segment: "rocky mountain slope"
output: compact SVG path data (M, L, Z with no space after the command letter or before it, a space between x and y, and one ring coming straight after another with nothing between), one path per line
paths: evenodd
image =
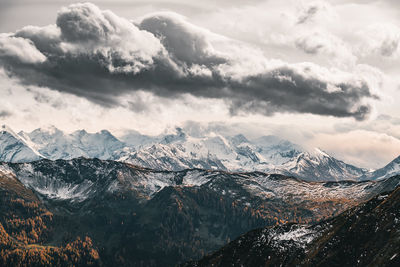
M343 213L336 217L311 226L298 224L290 224L254 230L240 237L216 252L197 262L188 263L184 266L275 266L279 265L290 266L399 266L400 262L400 187L391 192L382 194Z
M0 144L19 143L21 148L12 150L12 146L0 146L3 161L16 162L29 162L38 158L57 159L70 159L82 156L90 158L108 159L122 161L149 168L160 170L180 171L180 170L197 168L214 170L245 171L243 172L258 171L288 175L311 181L327 181L356 180L368 174L366 170L351 165L337 159L318 149L307 151L297 145L274 136L264 136L251 141L242 135L230 136L225 136L211 132L193 136L178 127L174 131L157 136L147 136L131 131L121 137L122 142L106 130L96 133L88 133L83 130L67 134L53 127L37 129L29 133L21 132L17 135L13 133L11 129L5 127L0 138ZM19 153L21 149L26 152Z
M26 243L44 248L53 247L62 248L78 239L85 242L86 254L80 255L97 255L92 249L98 253L98 258L83 258L108 265L131 266L173 266L178 263L199 258L254 228L277 225L288 222L313 223L329 218L370 198L381 192L392 190L400 183L400 177L364 182L307 182L291 177L254 172L245 173L194 169L176 172L170 171L156 171L121 162L92 159L78 158L71 160L44 160L28 163L1 163L0 168L1 174L0 185L3 189L0 193L3 196L14 190L19 193L17 198L29 202L33 201L44 210L36 213L45 223L45 228L36 223L38 239L26 239ZM35 236L31 228L12 230L7 218L12 218L16 208L10 207L1 211L6 213L1 221L7 234L13 238L17 235L24 236ZM10 176L18 186L5 186ZM51 212L51 220L40 216ZM7 254L14 251L6 249ZM87 236L91 241L85 241Z
M91 239L87 236L82 239L78 237L74 240L58 244L46 244L53 232L55 231L54 226L55 215L47 209L43 202L38 198L34 191L26 187L9 171L2 169L0 172L0 266L101 266L98 252L94 246Z

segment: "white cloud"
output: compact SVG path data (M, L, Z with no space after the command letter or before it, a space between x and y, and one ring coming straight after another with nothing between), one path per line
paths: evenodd
M3 60L7 60L9 58L17 58L22 63L29 63L31 64L42 63L46 60L46 56L41 53L33 44L30 40L22 38L12 36L8 34L0 34L0 58L3 58Z
M360 39L361 42L358 45L358 49L361 57L375 56L382 57L390 59L398 59L399 55L400 32L400 28L395 25L387 23L385 24L382 23L378 24L371 24L357 32L356 34Z

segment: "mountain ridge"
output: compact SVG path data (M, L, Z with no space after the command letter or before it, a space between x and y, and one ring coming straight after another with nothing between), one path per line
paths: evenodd
M313 225L291 224L255 229L243 235L217 251L204 257L200 261L191 262L181 265L186 267L193 266L199 267L214 266L262 266L266 265L305 266L398 266L400 262L400 237L398 233L398 228L400 221L400 188L398 185L394 190L383 192L372 199L346 211L337 216Z
M19 232L10 226L9 218L13 215L28 216L30 207L44 207L49 210L43 212L42 220L46 221L46 228L36 228L32 232L27 221L25 230L28 244L39 237L41 247L54 246L60 247L75 240L80 236L87 236L99 250L97 258L107 265L130 266L134 265L151 266L171 266L193 259L199 259L205 254L215 250L249 230L266 226L280 225L289 222L314 223L336 215L343 211L369 199L382 192L391 190L400 184L400 176L376 181L307 182L295 177L259 172L232 172L216 170L207 170L159 171L135 166L131 164L112 160L89 159L81 157L75 159L54 161L46 159L28 163L0 163L0 198L5 197L11 192L18 192L18 198L26 199L27 214L18 214L16 209L2 210L9 212L0 218L0 222L9 236L24 238L23 232ZM4 203L19 203L16 198ZM34 220L41 222L35 214ZM33 197L36 204L29 202ZM48 219L49 211L53 219Z
M187 133L181 128L176 128L174 133L172 130L158 136L145 136L133 130L119 139L106 130L95 133L89 133L84 130L78 130L68 135L53 126L45 128L39 128L29 133L9 134L25 151L34 151L30 154L14 152L18 157L4 157L3 161L20 162L27 162L41 158L58 159L70 159L82 156L90 158L108 159L127 162L149 168L161 170L180 170L198 168L249 172L250 171L258 171L288 175L311 181L330 181L376 179L393 175L400 173L400 162L393 162L392 172L386 165L386 170L380 169L373 172L346 163L331 156L327 153L317 148L311 151L306 151L300 146L274 136L263 136L251 141L243 135L225 136L214 133L193 136ZM0 143L10 143L4 134L0 138ZM6 151L0 145L0 155L7 155ZM8 129L13 133L10 128L4 127L3 133Z

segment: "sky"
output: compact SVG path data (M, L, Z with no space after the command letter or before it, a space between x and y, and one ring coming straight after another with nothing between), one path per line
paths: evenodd
M133 129L145 134L156 135L172 127L179 126L194 129L223 130L232 134L241 133L251 138L270 134L280 136L307 148L318 147L347 162L366 168L380 168L400 154L400 108L396 101L400 96L400 47L400 2L392 0L282 1L241 1L237 0L205 1L162 0L156 1L101 0L88 3L59 0L0 0L0 124L6 124L15 130L29 131L41 127L51 125L68 132L83 129L94 132L106 128L117 135L127 129Z

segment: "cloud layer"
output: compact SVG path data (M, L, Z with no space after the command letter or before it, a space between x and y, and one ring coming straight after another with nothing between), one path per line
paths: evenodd
M110 11L103 11L94 5L86 3L72 5L61 10L58 14L56 24L43 27L28 26L14 33L0 35L0 65L11 75L18 78L22 84L41 86L78 95L105 106L119 105L118 97L136 91L146 91L165 98L176 98L185 95L224 100L229 106L232 114L245 113L272 114L276 112L308 113L341 117L351 117L362 121L370 112L369 100L377 98L367 80L358 74L353 74L325 68L310 63L292 64L266 58L258 51L248 48L244 45L191 24L182 17L174 13L163 13L151 14L135 22L119 17Z

